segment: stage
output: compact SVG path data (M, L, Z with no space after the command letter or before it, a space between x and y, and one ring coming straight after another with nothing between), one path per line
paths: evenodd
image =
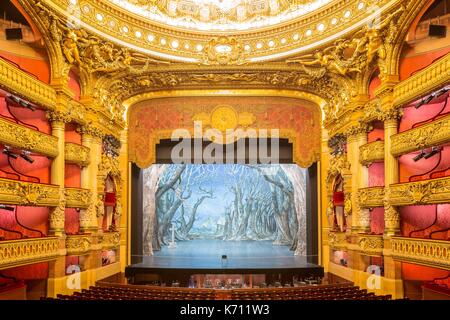
M191 275L204 274L264 274L271 277L278 276L287 279L296 276L300 277L313 276L323 276L324 272L322 267L316 264L310 263L306 257L293 255L288 246L281 246L273 245L271 241L232 241L210 240L195 240L191 241L178 242L176 248L163 247L161 251L154 252L154 256L134 258L135 263L125 268L125 276L133 283L153 275L165 280L175 279L186 283ZM222 255L226 255L227 259L222 259Z

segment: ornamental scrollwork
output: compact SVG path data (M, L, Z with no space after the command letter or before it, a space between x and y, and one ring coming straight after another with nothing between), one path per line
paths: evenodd
M243 52L242 46L235 37L220 36L215 38L211 39L205 47L204 50L203 64L210 65L218 64L219 65L223 65L236 64L238 65L246 63L242 56Z
M375 253L382 254L382 252L384 245L384 241L382 236L373 236L365 235L363 236L359 236L358 241L358 245L361 251L367 253L373 254Z
M90 160L89 158L90 150L89 148L81 145L72 143L67 143L66 141L65 146L65 159L67 163L73 163L77 164L81 166L86 166L89 164Z
M52 157L56 157L58 155L57 138L23 126L12 122L2 118L0 118L0 142L7 145L25 150L35 152Z
M100 242L101 243L103 248L105 249L109 249L116 248L120 245L120 233L118 232L106 232L101 235Z
M304 70L311 70L308 72L320 72L324 77L327 72L329 72L342 76L353 76L368 70L368 67L379 60L382 61L387 58L387 49L385 43L389 43L390 39L394 37L397 29L395 19L406 10L403 6L386 17L378 24L374 23L363 26L363 29L353 35L351 39L338 39L333 45L312 54L289 60L286 62L291 63L300 64ZM351 54L347 53L351 50Z
M366 208L383 207L384 205L384 187L370 187L368 188L359 189L358 192L358 206L361 208Z
M347 241L346 234L343 232L329 232L328 235L328 242L329 246L333 248L340 249L345 248L347 245Z
M66 246L67 254L70 255L74 255L87 253L91 248L91 245L92 241L90 237L86 235L68 235L65 242Z
M332 179L342 173L346 173L350 171L351 164L347 161L347 159L346 155L340 155L342 156L332 157L330 159L330 163L327 174L327 182L330 183Z
M362 165L367 166L374 162L381 161L383 161L385 156L384 141L376 141L360 146L360 154L359 158Z
M407 153L426 148L444 143L450 141L450 114L440 119L403 132L392 136L392 144L391 153L395 156L399 156Z
M43 206L56 207L59 203L60 197L59 186L53 185L41 184L0 178L0 203L7 204L13 204L25 206Z
M65 218L66 200L65 193L63 188L60 188L59 195L60 195L58 205L50 210L49 219L50 230L57 231L63 231L65 227Z
M65 188L66 206L68 208L73 208L86 209L89 207L91 200L91 191L87 189L75 188Z
M450 201L450 180L449 176L444 178L434 179L414 182L394 184L389 186L389 201L396 206L415 205L420 205L440 203L445 203Z

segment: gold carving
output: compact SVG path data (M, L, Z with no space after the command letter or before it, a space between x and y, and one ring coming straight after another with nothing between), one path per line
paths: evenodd
M398 237L391 237L392 257L397 260L413 263L416 263L432 267L450 270L450 241L438 240Z
M0 142L7 145L34 152L51 157L56 157L58 154L57 142L59 140L55 137L12 122L3 118L0 118Z
M391 152L393 156L398 156L433 146L442 144L450 141L450 114L440 119L420 126L403 132L392 136L392 145Z
M389 199L390 203L397 206L418 205L429 204L446 203L450 202L450 177L443 177L445 178L434 179L414 182L394 184L390 185L389 190Z
M66 111L54 110L47 112L47 117L50 122L55 122L68 123L72 121L72 119L70 113Z
M63 188L60 188L59 193L60 196L58 205L50 210L49 219L49 225L50 225L49 229L54 232L59 232L64 231L65 227L65 214L66 202L65 193Z
M384 141L376 141L360 146L360 163L363 165L367 166L374 162L383 161L385 156L384 151L385 153L384 146Z
M349 172L351 165L347 160L347 158L345 154L333 157L330 158L330 165L328 169L327 176L327 182L330 183L332 179L342 173L349 173Z
M385 228L385 232L386 234L391 235L396 234L400 229L400 214L398 208L394 207L386 198L389 199L389 194L388 192L386 197L385 195L385 200L384 207L385 211L384 214Z
M54 89L48 85L36 79L30 75L4 60L0 58L0 87L12 92L16 93L22 97L30 101L38 104L49 109L54 107L56 99L56 93ZM4 132L3 127L0 131Z
M330 247L337 250L344 249L348 246L346 235L344 232L329 232L328 237L328 243Z
M86 209L89 207L91 199L91 191L87 189L75 188L65 188L66 206L68 208L73 208Z
M383 207L384 205L384 187L370 187L368 188L359 189L358 192L358 206L361 208L366 208Z
M59 205L60 195L59 190L59 186L27 182L0 178L0 203L7 204L12 204L26 206L44 206L55 207Z
M48 237L44 238L38 238L1 241L0 244L0 269L6 269L18 266L29 264L56 259L59 254L59 239L56 237Z
M67 163L73 163L77 164L81 166L86 166L88 165L90 161L89 157L90 149L84 146L78 144L72 143L67 143L66 141L65 146L65 159Z
M208 65L211 64L227 65L232 64L242 64L245 62L242 58L242 47L235 37L231 37L223 36L211 39L205 48L205 52L203 60L203 63Z
M229 130L233 130L237 128L238 122L238 117L236 111L232 107L224 106L219 106L212 112L211 119L211 124L213 128L224 132L228 129Z
M358 236L358 242L359 250L364 253L369 255L374 254L381 255L383 251L384 243L383 236L381 235L360 235L362 236Z
M68 235L66 239L66 245L67 255L80 255L88 253L90 250L92 241L90 236L86 235Z
M102 246L103 249L110 249L117 248L120 244L120 233L118 232L105 232L101 235L100 240L100 242Z

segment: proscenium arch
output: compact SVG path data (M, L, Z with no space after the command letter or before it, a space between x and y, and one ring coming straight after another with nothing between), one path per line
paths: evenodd
M248 97L275 98L273 97L296 99L309 103L310 110L315 114L314 118L320 122L318 130L318 139L321 139L323 127L323 116L324 118L323 108L326 104L325 100L313 94L307 92L291 90L274 90L252 89L200 89L196 90L178 90L156 91L143 93L132 97L123 102L126 109L126 116L127 130L132 130L130 122L131 121L130 114L133 107L141 102L150 101L156 99L172 98L209 97ZM304 157L296 157L299 155L296 142L301 141L295 138L297 134L293 127L288 127L280 129L280 138L288 138L293 144L294 150L293 154L295 163L300 166L307 167L320 159L320 142L317 148L314 149L315 155L315 161L305 161ZM155 129L155 135L151 135L152 139L150 145L154 149L158 140L171 138L172 130L159 129ZM150 156L146 161L141 160L137 162L138 166L143 167L156 162L155 152L150 152ZM250 127L253 129L268 129L256 127ZM134 162L137 160L130 157L130 161ZM129 148L132 148L132 143L128 142ZM129 151L130 155L135 154ZM190 130L189 127L184 129Z

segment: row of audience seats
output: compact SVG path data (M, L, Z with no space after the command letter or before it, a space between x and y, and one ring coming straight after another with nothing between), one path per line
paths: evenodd
M56 300L214 300L217 298L216 293L220 294L220 298L224 298L224 290L199 289L183 288L157 287L130 285L103 285L99 286L92 286L88 289L84 289L71 295L58 295ZM350 284L337 284L331 285L308 286L285 288L276 288L238 289L229 291L228 298L234 300L390 300L392 296L377 296ZM55 300L51 298L42 298L42 300Z

